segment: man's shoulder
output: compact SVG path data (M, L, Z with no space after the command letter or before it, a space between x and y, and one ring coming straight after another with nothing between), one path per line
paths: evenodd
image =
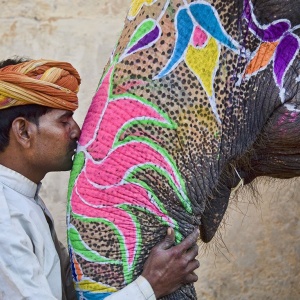
M25 196L14 190L4 185L0 181L0 207L1 211L0 216L0 225L3 229L9 222L10 224L17 223L28 223L33 221L35 217L41 214L39 211L40 210L37 204Z

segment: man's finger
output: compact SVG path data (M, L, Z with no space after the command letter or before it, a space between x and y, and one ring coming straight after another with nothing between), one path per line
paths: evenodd
M157 244L158 248L160 248L164 250L166 250L173 246L175 241L175 236L174 229L170 227L169 227L167 231L167 234L165 238L159 243Z
M198 250L199 248L197 244L196 244L190 248L186 253L186 256L187 260L192 261L198 254Z
M190 248L195 245L199 236L199 229L197 228L189 235L178 245L175 247L178 247L182 252L186 251Z
M193 259L188 265L186 269L188 271L186 272L192 273L198 268L200 267L200 263L197 259Z
M198 281L198 276L193 272L189 274L185 277L185 282L186 284L190 283L194 283L194 282Z

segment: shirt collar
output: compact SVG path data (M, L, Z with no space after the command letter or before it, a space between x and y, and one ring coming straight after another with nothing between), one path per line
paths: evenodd
M19 173L0 164L0 183L16 191L25 196L30 198L34 198L38 193L40 189L41 183L37 184L33 182L24 176Z

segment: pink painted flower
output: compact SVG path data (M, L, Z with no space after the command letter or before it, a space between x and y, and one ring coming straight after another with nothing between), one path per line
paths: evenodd
M162 223L172 227L176 226L176 221L169 217L167 211L146 182L142 182L136 179L135 174L148 168L155 170L166 177L170 185L175 191L188 211L192 211L186 194L183 181L172 158L158 145L152 140L146 138L133 136L120 140L123 131L136 122L154 122L161 126L173 128L175 124L162 112L144 99L128 94L111 96L111 81L113 74L113 65L104 77L90 107L83 127L78 149L85 157L84 165L74 184L71 200L72 214L81 218L97 220L106 224L111 224L112 228L118 232L119 239L124 246L125 252L123 259L124 273L126 280L130 282L136 257L142 242L139 221L133 216L131 207L153 215Z

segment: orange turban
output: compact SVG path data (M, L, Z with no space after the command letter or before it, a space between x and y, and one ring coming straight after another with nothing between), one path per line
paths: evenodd
M0 109L3 109L14 106L33 104L37 104L48 107L69 110L73 111L77 109L78 105L78 99L77 94L81 80L79 74L71 64L64 62L46 60L40 59L42 60L32 60L14 65L7 66L0 69Z

